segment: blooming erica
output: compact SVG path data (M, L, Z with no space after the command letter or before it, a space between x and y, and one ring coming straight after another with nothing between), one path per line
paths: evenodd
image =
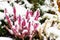
M26 14L23 16L22 15L16 16L17 15L16 10L15 6L14 8L13 6L13 13L14 13L12 17L13 17L11 21L11 17L8 17L10 16L6 14L8 13L6 8L4 11L7 22L9 26L10 27L6 26L6 28L11 34L17 36L15 37L24 38L25 36L29 36L30 38L30 40L32 40L32 38L35 32L37 32L37 28L39 27L39 23L38 19L40 15L40 13L38 9L37 11L33 13L32 10L27 10Z

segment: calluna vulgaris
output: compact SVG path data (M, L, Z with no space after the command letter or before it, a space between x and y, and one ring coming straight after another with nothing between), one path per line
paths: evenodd
M17 15L16 10L15 6L14 8L13 6L13 13L14 13L12 17L13 17L11 21L11 17L10 19L9 15L6 14L8 13L6 7L4 11L7 22L9 26L10 27L6 26L6 28L12 35L16 35L15 36L23 39L25 36L29 36L30 40L32 40L32 38L35 33L36 31L37 33L37 29L39 26L39 21L38 21L40 14L39 10L37 10L34 14L31 10L27 10L26 14L24 15L26 16L18 15L20 16L15 16Z

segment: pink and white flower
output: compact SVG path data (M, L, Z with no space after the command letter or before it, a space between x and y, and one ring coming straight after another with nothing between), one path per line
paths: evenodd
M6 28L11 34L14 35L20 38L24 38L25 36L29 36L30 37L30 40L32 40L32 38L34 34L37 30L38 27L39 27L40 23L39 23L38 18L39 18L40 14L39 10L36 11L36 12L33 13L32 10L29 11L29 10L27 10L26 14L25 14L25 16L19 15L19 16L16 16L18 14L16 13L16 8L15 7L13 7L13 12L14 13L12 17L14 18L11 20L11 18L7 15L7 9L4 10L5 16L6 16L6 19L9 26L9 28L8 27L7 25ZM12 21L12 20L14 20ZM9 29L9 28L11 28ZM23 10L22 10L23 11Z

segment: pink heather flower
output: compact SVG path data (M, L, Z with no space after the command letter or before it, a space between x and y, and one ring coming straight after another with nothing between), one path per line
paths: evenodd
M5 15L9 26L11 28L9 29L6 25L6 28L11 34L16 36L20 38L24 38L25 36L29 36L30 38L30 40L32 40L32 38L34 34L37 30L38 26L39 28L39 23L38 19L40 15L40 13L38 9L37 11L33 13L31 9L31 11L27 10L26 15L24 17L20 15L19 16L15 16L17 15L16 10L15 6L14 8L13 6L13 14L14 12L13 17L13 22L11 19L7 14L7 9L4 10ZM14 24L13 25L13 23L14 23Z

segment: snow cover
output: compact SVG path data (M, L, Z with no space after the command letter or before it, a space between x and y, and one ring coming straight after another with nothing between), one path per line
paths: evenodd
M0 37L0 40L14 40L12 38L6 37Z
M0 21L2 18L3 20L5 16L4 13L0 12Z

